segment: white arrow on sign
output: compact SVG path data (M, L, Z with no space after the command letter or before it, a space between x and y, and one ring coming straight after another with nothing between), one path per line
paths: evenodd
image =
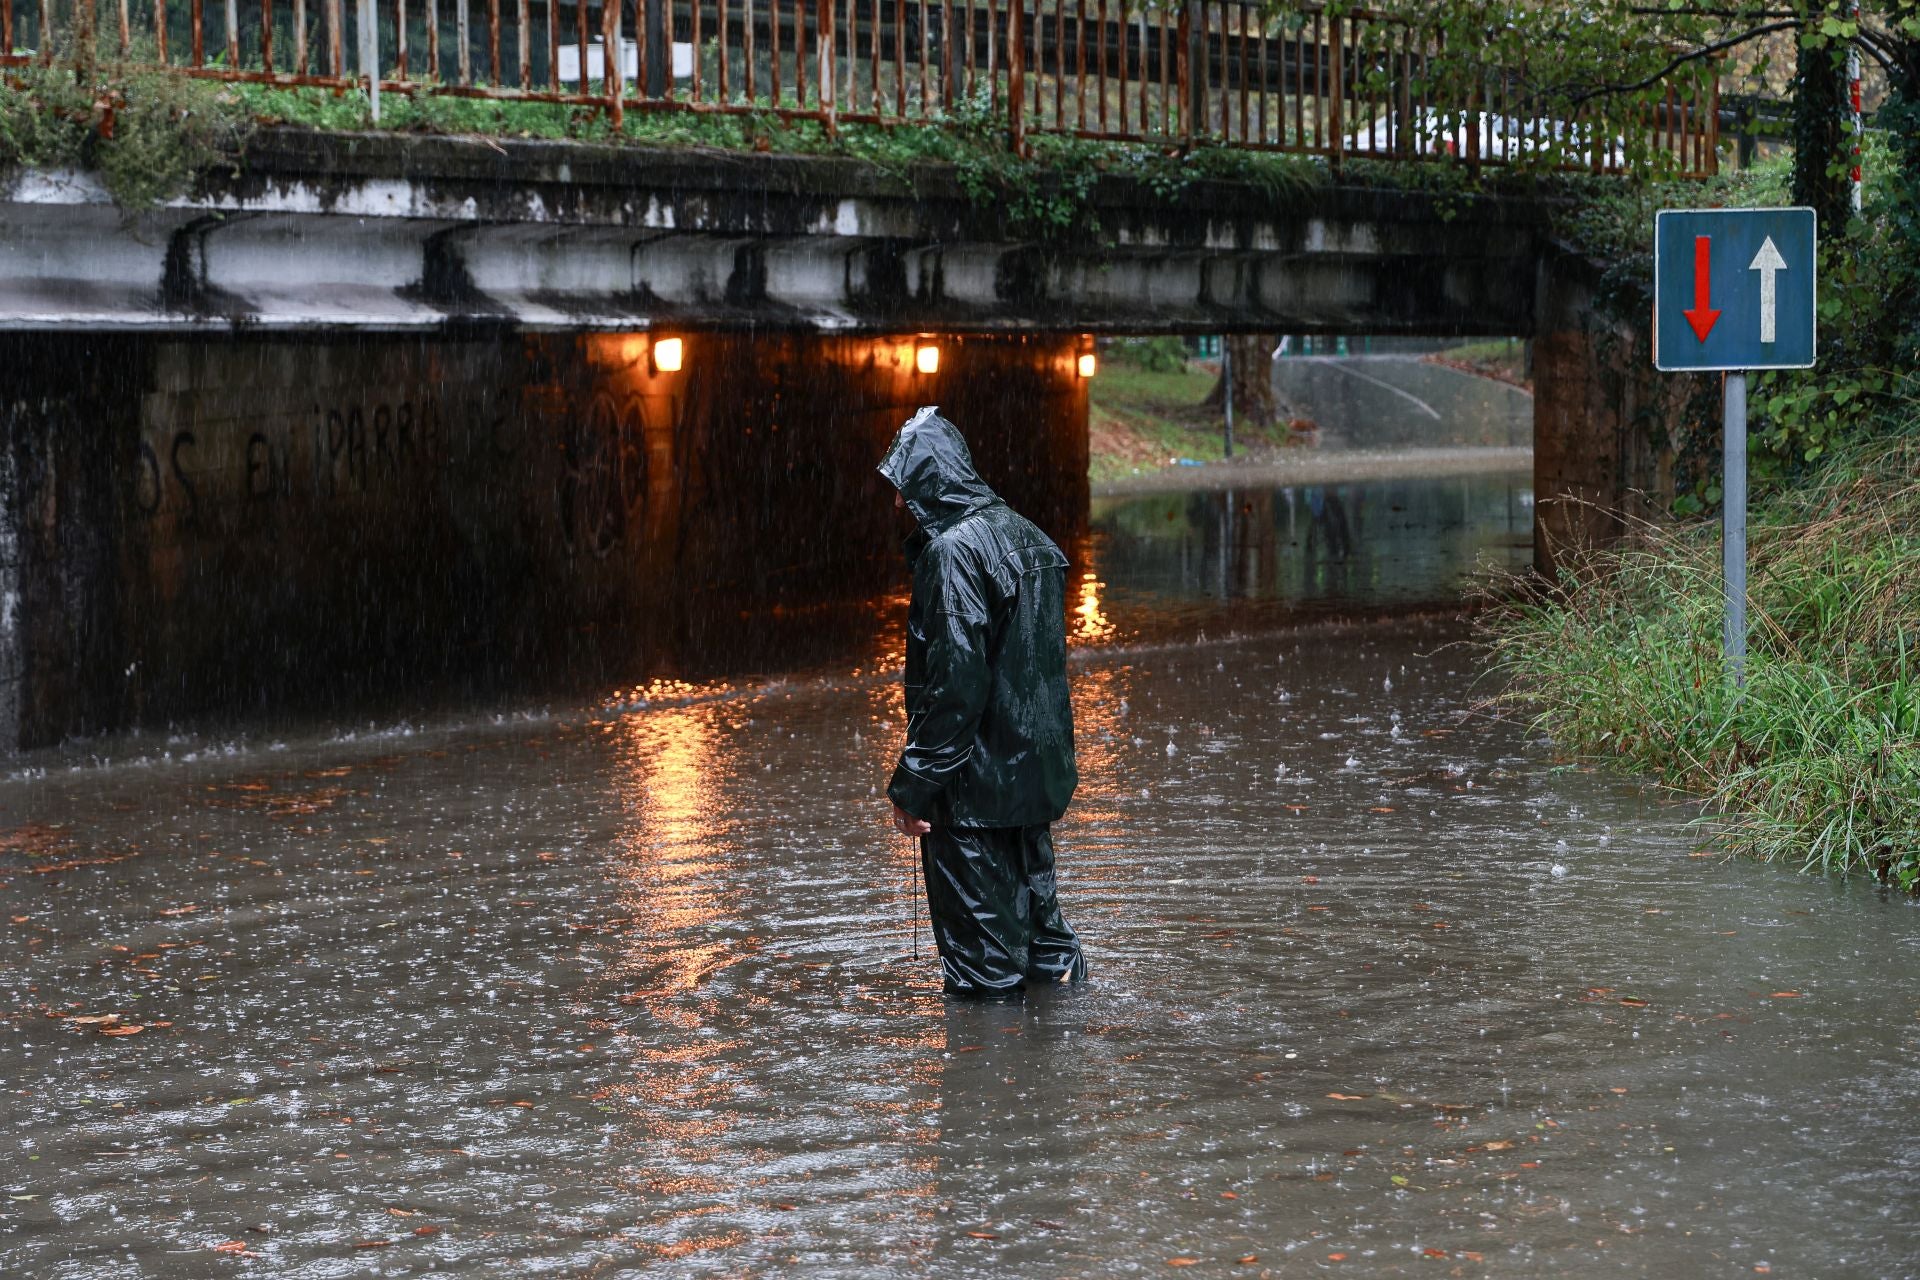
M1777 302L1776 273L1788 267L1769 235L1765 241L1748 268L1761 272L1760 316L1760 340L1763 344L1776 342L1776 322Z

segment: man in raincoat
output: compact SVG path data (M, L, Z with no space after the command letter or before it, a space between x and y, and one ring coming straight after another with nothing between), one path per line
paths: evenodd
M954 425L927 406L901 427L879 468L920 526L906 546L913 577L905 667L908 738L888 787L896 830L921 837L929 910L947 992L974 995L1008 994L1029 982L1080 981L1087 971L1080 944L1058 908L1050 824L1063 814L1077 783L1065 649L1065 555L1038 528L1008 507L976 474L967 445Z

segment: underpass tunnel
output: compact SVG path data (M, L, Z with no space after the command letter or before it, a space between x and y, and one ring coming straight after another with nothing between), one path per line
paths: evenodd
M599 688L650 677L784 669L870 641L877 602L904 590L898 517L876 468L889 437L920 405L935 404L966 429L984 477L1068 544L1077 538L1087 507L1085 340L1078 334L832 336L795 332L666 328L618 333L194 338L20 335L4 338L5 363L21 377L5 408L14 448L5 507L19 556L7 569L18 621L8 636L9 747L206 716L304 712Z
M1447 605L1494 575L1527 571L1534 558L1533 408L1527 377L1528 343L1520 338L1476 339L1324 334L1185 337L1161 334L1102 339L1090 389L1091 555L1103 601L1142 592L1210 609L1230 600L1247 627Z

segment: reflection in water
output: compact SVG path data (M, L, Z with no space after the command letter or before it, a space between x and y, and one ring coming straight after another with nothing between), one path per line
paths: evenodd
M724 890L735 874L736 840L728 810L716 787L729 774L716 757L718 709L710 704L663 708L653 715L624 717L619 723L621 742L616 764L628 773L619 800L633 822L615 849L624 905L638 925L628 936L631 949L617 975L635 989L623 1000L641 1005L656 1017L689 1029L702 1023L697 1001L687 1002L715 973L751 953L758 939L714 939L708 932L724 908Z
M1092 556L1101 578L1113 584L1105 597L1108 610L1157 626L1176 620L1186 626L1210 617L1237 627L1280 624L1314 616L1453 602L1474 572L1522 569L1532 561L1532 499L1530 475L1497 473L1442 479L1165 494L1096 500L1092 514Z
M1072 640L1083 643L1096 643L1110 638L1115 632L1114 626L1101 607L1100 592L1104 585L1092 571L1083 573L1079 591L1079 602L1073 609L1074 619L1068 631Z

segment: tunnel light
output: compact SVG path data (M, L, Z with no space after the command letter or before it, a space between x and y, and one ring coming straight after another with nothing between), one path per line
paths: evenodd
M940 354L938 346L931 343L924 342L916 348L915 363L918 372L925 374L932 374L938 371Z
M680 371L683 365L684 351L683 339L676 337L657 339L652 346L653 363L657 371L670 373Z
M1092 378L1097 370L1097 358L1094 352L1088 351L1080 354L1077 359L1077 372L1079 377L1083 379Z

